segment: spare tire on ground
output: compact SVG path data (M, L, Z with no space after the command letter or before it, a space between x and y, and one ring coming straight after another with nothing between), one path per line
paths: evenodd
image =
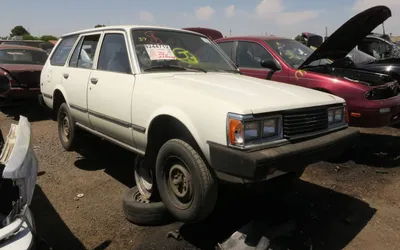
M136 186L132 188L125 191L123 198L123 208L125 216L129 221L133 223L138 225L149 226L161 225L166 224L173 221L173 217L168 211L163 202L159 201L153 201L145 199L142 197L137 187Z

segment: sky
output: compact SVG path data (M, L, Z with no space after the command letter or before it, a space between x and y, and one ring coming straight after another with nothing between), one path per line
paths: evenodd
M392 17L385 22L386 33L400 34L400 0L281 0L162 0L143 1L131 0L115 0L102 2L97 0L66 0L62 1L46 0L35 1L29 0L2 0L2 9L8 11L3 11L1 15L0 36L7 36L15 25L23 25L33 36L44 35L52 35L59 36L63 34L83 29L91 28L98 24L112 25L133 24L165 26L178 28L191 27L205 27L217 29L227 36L231 35L273 35L293 38L302 32L310 32L324 35L327 26L329 35L355 14L377 4L388 6L392 11ZM375 31L382 33L382 29L380 25Z

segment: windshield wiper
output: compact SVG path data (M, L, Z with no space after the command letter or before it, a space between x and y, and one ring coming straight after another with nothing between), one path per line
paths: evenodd
M174 70L179 69L185 70L200 71L206 73L208 72L206 70L201 68L187 67L180 66L174 65L170 65L166 64L164 65L159 65L150 67L146 69L143 70L146 71L156 70L163 69L170 69Z

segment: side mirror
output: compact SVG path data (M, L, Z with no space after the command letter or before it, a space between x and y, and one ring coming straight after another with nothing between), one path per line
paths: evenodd
M260 63L262 67L270 69L276 71L281 70L281 68L277 63L275 60L271 59L262 59L260 62Z

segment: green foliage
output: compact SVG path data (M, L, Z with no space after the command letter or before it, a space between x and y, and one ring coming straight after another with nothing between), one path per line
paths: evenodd
M24 36L23 34L23 40L39 40L38 37L33 36L29 34L25 34Z
M10 36L19 36L30 35L30 34L23 26L19 25L17 26L15 26L11 31Z
M106 25L97 24L96 26L95 24L95 28L104 27L106 27Z
M295 40L305 45L306 45L306 41L304 37L300 35L297 35L294 40Z
M50 35L44 35L39 38L39 39L48 42L46 41L54 40L58 40L58 38L54 36Z

